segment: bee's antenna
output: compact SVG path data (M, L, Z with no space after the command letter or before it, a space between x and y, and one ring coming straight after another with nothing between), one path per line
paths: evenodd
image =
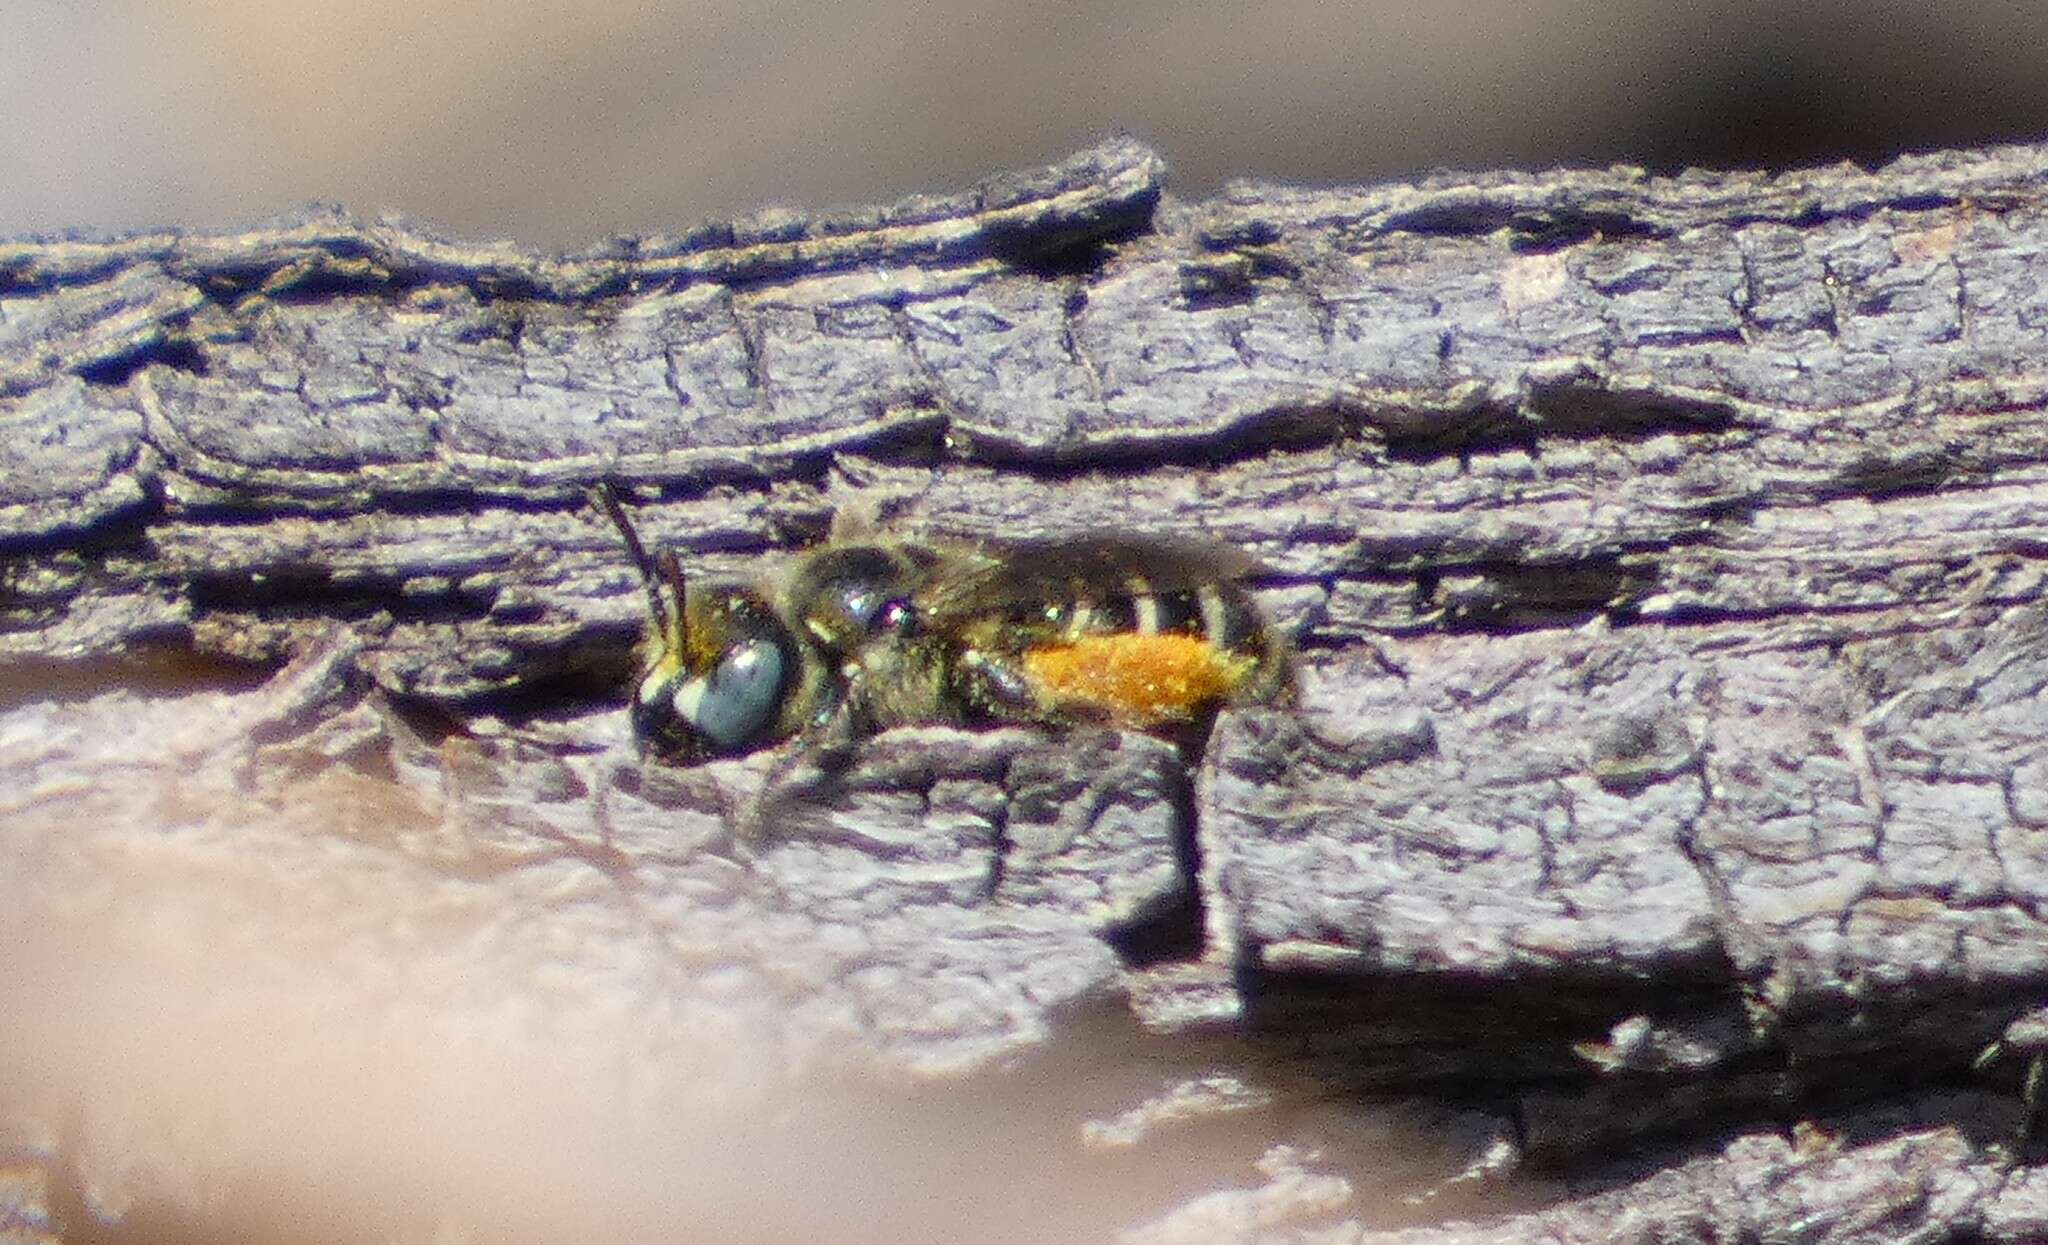
M672 550L664 550L658 560L650 556L618 498L617 491L609 482L601 482L588 490L589 498L605 512L619 533L642 579L651 614L661 633L680 645L683 639L684 601L685 582L681 564ZM675 600L673 612L660 591L665 584Z
M665 633L669 635L672 645L680 652L686 647L687 635L687 614L685 608L685 593L686 583L682 564L673 549L663 548L657 563L660 580L667 585L675 601L673 631L666 630L667 624L664 619Z

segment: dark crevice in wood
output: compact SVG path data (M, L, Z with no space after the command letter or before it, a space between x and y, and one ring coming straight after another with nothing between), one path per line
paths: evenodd
M1572 1044L1604 1040L1613 1024L1636 1015L1663 1022L1736 1014L1739 984L1730 960L1718 948L1671 960L1652 978L1605 975L1570 966L1527 966L1512 982L1488 975L1382 973L1263 968L1246 970L1247 1029L1261 1040L1284 1048L1351 1030L1355 1049L1334 1061L1357 1060L1351 1080L1383 1088L1444 1087L1491 1095L1543 1085L1591 1084L1600 1077Z
M1510 204L1468 199L1432 202L1418 208L1390 215L1380 224L1378 232L1385 234L1407 233L1436 238L1453 238L1487 236L1508 228L1522 210Z
M1538 421L1541 438L1639 440L1670 434L1705 435L1723 433L1738 426L1736 414L1727 403L1575 382L1533 386L1528 399L1529 414Z
M1670 629L1723 626L1730 624L1770 625L1808 617L1843 622L1859 618L1875 621L1894 619L1900 611L1896 605L1882 606L1835 605L1819 608L1786 607L1761 609L1738 609L1693 602L1671 605L1647 615L1634 608L1619 612L1616 619L1640 626ZM1973 601L1976 606L1989 609L2023 606L2035 603L2032 597L1986 596ZM1800 641L1799 648L1839 644L1840 640L1810 636ZM1899 630L1909 632L1920 628L1901 623Z
M495 594L453 588L408 591L405 577L342 572L311 566L278 565L244 568L221 574L196 572L188 582L186 592L197 614L255 614L271 621L288 617L360 619L387 614L392 620L416 622L453 621L486 616L496 600Z
M1112 238L1085 232L1075 236L1036 236L1026 233L1011 237L996 235L989 238L990 254L1016 267L1020 272L1047 280L1055 280L1096 275L1114 258L1116 242L1135 235L1139 230L1134 228Z
M1784 214L1732 212L1726 220L1730 227L1740 229L1762 226L1786 226L1796 228L1811 228L1839 221L1865 221L1881 213L1895 212L1910 213L1932 212L1962 206L1964 199L1938 192L1929 192L1891 197L1879 197L1832 209L1818 201L1809 201L1801 212ZM1995 204L1987 200L1981 203L1972 195L1968 201L1989 211L1998 210Z
M1896 457L1874 449L1859 456L1831 480L1815 489L1814 495L1818 501L1841 497L1863 497L1874 501L1927 495L1959 483L1968 470L1956 455L1942 450L1926 450Z
M1257 294L1256 270L1250 262L1237 255L1225 258L1186 264L1180 268L1180 293L1185 306L1191 311L1207 311L1242 305L1251 301Z
M451 725L442 735L473 719L488 717L514 730L530 730L538 724L571 721L602 709L617 709L619 691L637 672L638 625L613 627L584 639L565 651L549 654L530 654L516 683L504 688L480 692L455 704L425 698L393 696L392 703L405 707L422 721L443 721Z
M1440 625L1446 632L1503 634L1579 625L1596 615L1619 619L1629 616L1632 604L1656 589L1654 569L1619 553L1567 563L1441 562L1416 575L1420 607L1440 614ZM1464 581L1454 591L1445 587L1445 577Z
M114 577L107 565L119 561L130 563L123 573L130 576L159 555L151 530L163 514L163 500L155 478L145 478L144 496L131 505L114 511L83 527L47 533L0 533L0 605L14 596L8 580L30 564L75 566L89 574Z
M1407 464L1514 450L1540 458L1545 442L1640 441L1664 435L1714 436L1737 426L1727 406L1670 396L1613 391L1573 384L1537 389L1527 401L1488 403L1444 412L1432 418L1407 409L1389 417L1367 409L1360 422L1382 435L1387 457Z
M1205 436L1182 436L1120 441L1100 437L1070 448L1054 447L1049 450L1003 443L1000 439L957 428L947 435L947 444L959 461L992 467L1045 482L1190 466L1217 467L1262 459L1277 453L1321 448L1341 443L1358 431L1358 417L1346 404L1330 402L1275 407L1232 420L1228 428Z
M1565 205L1516 214L1506 223L1511 231L1509 245L1515 252L1536 254L1552 252L1588 241L1610 241L1630 239L1666 239L1672 234L1669 229L1619 210L1608 210Z
M205 354L188 336L174 330L163 335L137 345L133 350L93 360L74 368L74 373L89 384L110 387L125 386L136 373L149 366L161 366L198 375L207 375L208 364Z
M435 284L474 285L467 273L451 270L438 274L423 268L392 265L390 256L382 255L366 245L340 239L323 242L313 254L280 264L219 267L192 273L195 285L217 305L231 312L252 297L281 305L307 306L332 300L361 299L394 302L419 289Z

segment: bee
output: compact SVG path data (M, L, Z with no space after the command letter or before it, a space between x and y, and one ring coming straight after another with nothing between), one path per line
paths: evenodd
M1100 535L1014 542L927 541L878 536L840 537L792 557L780 573L755 584L690 584L672 549L650 556L613 492L600 488L593 495L617 528L644 584L650 616L631 711L636 737L654 753L680 760L749 753L797 737L811 754L843 755L861 739L894 726L1030 724L1056 728L1089 724L1162 733L1198 730L1224 705L1285 703L1295 690L1286 646L1242 584L1256 565L1239 551L1204 541Z

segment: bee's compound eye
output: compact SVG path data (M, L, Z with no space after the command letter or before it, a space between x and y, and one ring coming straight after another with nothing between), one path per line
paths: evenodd
M747 745L767 727L780 705L787 676L786 660L781 646L769 639L755 639L730 646L708 675L683 681L673 692L673 707L678 716L717 749L731 751Z

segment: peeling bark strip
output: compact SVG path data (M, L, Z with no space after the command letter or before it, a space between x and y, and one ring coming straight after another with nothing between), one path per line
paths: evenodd
M0 979L48 1016L93 1002L49 986L91 967L212 990L222 964L302 988L335 1067L356 1068L393 1027L425 1035L523 1085L538 1065L590 1128L701 1112L707 1092L830 1068L978 1071L1027 1053L1059 1065L1086 1015L1135 1016L1187 1060L1236 1060L1322 1086L1468 1102L1497 1126L1434 1130L1440 1168L1483 1170L1499 1146L1569 1173L1621 1152L1849 1110L1817 1150L1753 1136L1599 1198L1403 1240L1504 1240L1577 1232L1632 1207L1640 1234L1741 1235L1759 1184L1844 1240L1870 1230L1813 1167L1881 1185L1891 1213L1989 1240L2029 1240L2048 1219L2042 1183L1996 1166L2039 1024L2005 1027L2048 999L2048 417L2048 147L2018 147L1786 175L1492 174L1337 192L1245 185L1203 204L1163 198L1160 159L1118 140L1044 171L838 217L792 213L553 258L324 213L242 233L0 243L0 774L6 774L7 931L63 972ZM636 519L698 574L731 573L816 537L842 505L875 509L906 529L1035 537L1098 528L1211 534L1260 555L1268 604L1302 644L1303 709L1228 716L1193 773L1157 740L921 731L892 733L773 850L736 856L723 836L768 762L643 767L631 754L613 682L640 615L633 572L581 490L604 478L636 493ZM1351 1184L1274 1154L1266 1188L1157 1218L1147 1238L1252 1239L1264 1224L1385 1223ZM163 1181L236 1181L122 1115L127 1081L89 1100L81 1151L159 1146L105 1158L143 1204ZM460 1115L428 1049L406 1118ZM672 1155L658 1130L616 1163L658 1185ZM0 1095L27 1137L77 1107ZM296 1033L264 1000L233 996L218 1011ZM1986 1081L1970 1065L2002 1033L2011 1058ZM207 1155L252 1144L232 1131L183 1143ZM549 1210L586 1229L600 1212L571 1198Z

